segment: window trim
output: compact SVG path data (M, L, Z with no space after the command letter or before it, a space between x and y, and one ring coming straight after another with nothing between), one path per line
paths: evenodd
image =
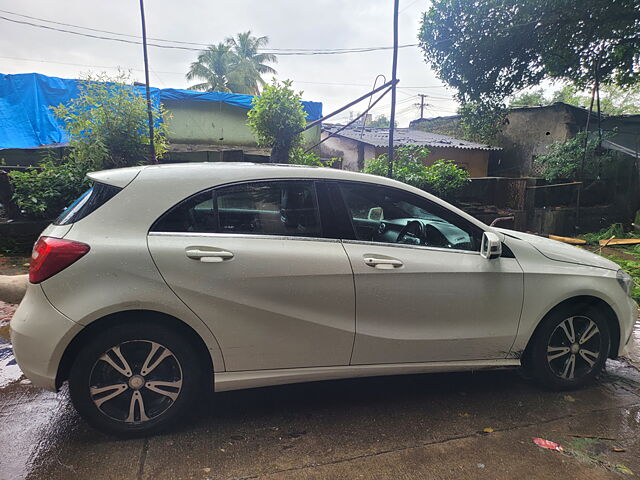
M152 223L147 232L148 236L154 234L185 236L226 236L254 238L264 238L268 237L276 239L323 239L327 238L322 220L321 210L323 207L318 194L317 183L322 179L315 178L293 177L291 178L272 178L237 181L221 184L205 188L188 196L177 202L164 212ZM320 229L321 237L297 236L293 236L266 234L262 234L219 232L167 232L160 230L153 230L156 226L164 217L184 203L189 201L197 196L210 191L215 212L217 227L219 230L219 222L217 202L217 194L218 189L249 184L271 182L302 182L300 181L311 183L315 194L318 218Z

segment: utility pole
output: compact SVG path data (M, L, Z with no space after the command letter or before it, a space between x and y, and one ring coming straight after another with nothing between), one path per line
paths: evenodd
M143 0L140 0L140 6L142 30L143 50L144 57L145 79L146 96L149 128L150 151L151 163L156 164L158 163L156 156L154 141L154 130L152 108L150 93L150 86L149 75L148 58L147 47L146 28L145 17Z
M424 109L425 105L424 100L427 95L423 94L419 94L417 95L421 98L420 107L420 118L424 118Z
M396 99L397 75L398 43L398 22L399 0L394 0L393 25L393 50L392 71L391 80L392 84L391 95L391 104L390 121L389 134L388 157L388 177L393 179L394 149L394 137L395 121Z

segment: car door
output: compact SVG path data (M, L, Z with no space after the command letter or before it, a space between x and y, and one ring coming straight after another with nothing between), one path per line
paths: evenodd
M516 334L523 300L523 273L517 261L507 249L501 259L487 260L478 254L483 230L455 213L423 197L398 189L365 183L341 182L340 190L357 239L342 241L353 267L356 290L356 336L351 364L366 364L497 359L507 356ZM421 232L409 231L421 228L410 222L419 222L422 226ZM399 239L403 228L408 228L408 233Z
M306 180L244 182L215 188L199 193L175 206L152 227L147 240L151 254L165 280L181 300L208 325L220 344L227 370L232 371L348 365L352 349L355 331L353 278L348 258L339 240L324 237L319 212L315 182Z

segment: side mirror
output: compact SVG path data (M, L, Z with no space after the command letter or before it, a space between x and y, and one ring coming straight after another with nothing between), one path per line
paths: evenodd
M484 258L489 260L501 257L502 245L499 237L494 233L485 231L483 234L481 244L480 255Z
M368 220L377 221L382 221L383 219L383 208L381 207L374 207L369 210L368 215Z

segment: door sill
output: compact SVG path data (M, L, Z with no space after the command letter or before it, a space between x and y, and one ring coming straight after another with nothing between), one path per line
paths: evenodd
M332 367L314 367L266 370L231 372L216 372L214 380L216 392L306 382L377 376L426 373L466 371L491 369L509 367L520 367L520 359L499 359L497 360L484 360L389 364L336 366Z

